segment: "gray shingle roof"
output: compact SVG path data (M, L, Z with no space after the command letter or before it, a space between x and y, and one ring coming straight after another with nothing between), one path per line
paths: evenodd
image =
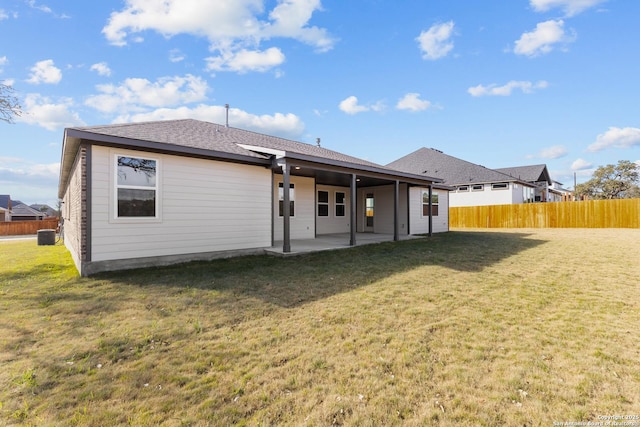
M533 183L536 182L547 181L550 186L552 182L545 164L539 164L537 165L520 166L516 167L502 168L494 169L497 171L525 181Z
M354 157L313 145L213 123L190 119L134 123L70 128L77 130L102 135L156 143L160 143L240 155L257 158L266 158L262 155L242 147L238 144L255 146L343 162L379 168L383 166Z
M357 170L363 173L370 173L402 178L413 182L426 183L437 183L441 180L429 174L414 174L385 166L314 145L203 121L188 119L66 128L61 163L61 171L58 197L62 197L77 150L82 140L116 146L161 152L206 157L252 164L269 165L274 151L293 161L308 162Z
M46 213L38 211L27 205L21 203L12 207L11 216L14 217L29 217L33 216L38 217L45 217Z
M437 177L444 180L444 184L452 186L499 182L521 181L516 178L492 169L487 168L446 154L438 150L424 147L403 157L387 165L389 167L402 171L415 174L420 174Z

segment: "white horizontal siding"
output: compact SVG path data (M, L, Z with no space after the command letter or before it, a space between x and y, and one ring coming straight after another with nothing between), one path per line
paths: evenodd
M474 191L470 189L467 191L450 191L450 204L452 207L471 206L497 205L502 204L510 204L514 203L512 189L513 185L511 182L508 189L501 189L493 190L491 184L484 184L484 191Z
M358 190L358 219L359 223L357 228L359 232L366 231L364 225L366 221L364 208L366 195L372 193L374 196L374 209L373 232L383 234L394 234L394 185L386 185L388 186L369 187L365 187ZM407 203L407 198L406 185L399 185L399 203L398 218L399 234L408 234L408 218L406 209Z
M328 207L329 211L329 215L325 217L317 216L317 205L316 208L316 230L318 235L326 234L345 233L350 231L350 187L340 187L321 185L316 186L316 191L327 191L329 194L329 202ZM336 204L335 202L336 192L340 192L345 194L345 212L343 217L336 216Z
M294 184L294 216L290 217L290 239L311 239L315 237L315 179L296 176L290 176L290 183ZM274 240L282 242L284 233L283 217L279 217L279 198L278 185L284 181L282 175L275 175L273 190L273 198Z
M416 187L410 188L410 234L427 234L429 231L429 216L423 216L422 203L422 195L424 191L428 191L428 188ZM432 217L432 232L436 233L449 231L449 219L448 215L449 209L449 192L442 190L433 190L433 195L438 194L438 215Z
M166 155L152 154L96 147L93 152L92 211L92 261L99 261L259 248L271 246L271 221L271 172L265 168L231 163ZM148 158L158 158L159 200L159 218L155 220L115 220L114 171L113 163L115 153Z

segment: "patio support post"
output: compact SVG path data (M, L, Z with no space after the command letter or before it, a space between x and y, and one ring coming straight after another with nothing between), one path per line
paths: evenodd
M394 184L394 241L399 241L399 182L397 179Z
M432 203L433 187L432 185L429 185L428 190L428 195L429 199L428 206L429 210L428 221L428 234L430 238L432 236L433 226L433 212L432 207L433 207Z
M355 174L351 174L350 193L350 246L356 246L356 211L357 207L356 198L357 197L356 184L357 183Z
M290 233L290 165L285 162L282 166L283 178L283 252L287 253L291 252Z

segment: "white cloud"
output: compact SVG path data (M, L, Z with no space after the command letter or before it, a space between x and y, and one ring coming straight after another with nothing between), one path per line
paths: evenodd
M73 101L69 98L62 98L54 101L39 94L28 94L25 98L22 107L23 112L20 117L16 117L16 121L39 126L51 131L56 131L66 127L84 125L78 114L70 110L73 106Z
M606 1L608 0L530 0L530 4L535 11L540 12L546 12L552 9L557 8L562 9L567 16L573 16L583 11Z
M148 107L155 108L181 104L187 104L204 100L209 89L207 82L199 77L191 75L187 75L183 77L164 77L154 82L140 78L128 78L119 86L108 84L97 86L98 91L103 93L91 96L86 100L85 104L104 113L125 112L144 112Z
M62 73L60 69L55 66L53 60L50 59L37 62L30 70L31 71L30 78L26 81L33 84L45 83L50 84L55 84L59 83L62 78Z
M211 71L234 71L242 74L250 71L259 72L265 72L276 66L280 65L284 62L285 58L284 54L277 48L273 47L263 51L251 51L244 49L234 52L228 51L224 52L219 56L206 58L207 64L207 69Z
M570 35L565 32L563 20L550 20L536 24L535 30L523 33L519 40L515 41L514 53L531 57L534 57L542 54L546 54L552 51L555 45L560 44L565 45L576 40L576 34L572 31Z
M2 9L0 9L0 21L4 20L9 18L9 15Z
M567 150L564 146L560 145L556 145L543 149L539 154L539 158L550 159L557 159L563 157L567 155Z
M100 75L103 76L110 76L111 74L111 70L106 62L101 62L99 63L93 64L90 68L90 70L95 71Z
M47 203L54 208L57 197L57 188L60 164L58 163L44 164L33 163L27 160L19 158L7 158L0 157L0 187L10 188L12 196L27 204L38 203Z
M282 63L282 59L275 58L283 53L278 48L260 49L262 42L276 38L287 38L296 40L314 47L317 51L324 52L330 50L335 43L335 39L324 29L308 25L314 12L321 10L320 0L279 0L277 5L265 14L264 0L223 0L204 2L200 0L127 0L124 10L112 13L107 24L102 31L106 38L114 45L126 45L129 36L147 31L155 31L167 37L184 34L207 38L210 43L210 49L217 54L218 62L214 61L214 69L236 71L239 67L242 72L250 71L250 64L256 64L258 70L262 71L272 63ZM254 58L240 65L236 62L249 52L257 53L260 58ZM237 61L231 64L225 64L224 59ZM266 15L269 19L261 19Z
M365 106L358 105L358 98L354 96L350 96L339 103L339 109L348 114L353 115L358 114L356 113L364 112L369 110L369 108Z
M593 168L593 163L587 161L581 158L578 158L572 163L571 168L572 171L578 171L587 170Z
M169 55L169 61L175 63L183 61L186 57L178 48L170 50Z
M444 57L453 49L454 45L450 39L453 33L455 23L452 21L440 24L435 24L426 31L422 31L416 39L422 52L422 58L428 60L435 60Z
M609 147L620 148L629 148L635 146L640 146L640 128L627 127L623 128L614 127L610 127L605 133L598 135L595 142L588 146L587 150L591 152L599 151Z
M400 110L408 110L414 112L422 111L427 109L431 107L431 102L427 100L422 100L419 93L408 93L401 99L400 99L396 105L396 108Z
M8 60L6 56L2 56L1 58L0 56L0 73L2 73L4 71L2 67L8 63Z
M277 6L270 12L269 16L272 21L265 26L265 35L268 37L283 37L292 38L303 42L311 46L315 46L317 51L324 52L331 50L335 42L325 29L314 27L308 27L307 24L316 10L322 10L321 4L320 0L281 0Z
M350 115L354 115L362 112L371 111L381 112L385 109L385 105L381 100L373 104L365 105L359 105L358 97L350 96L340 102L339 107L342 111Z
M40 10L41 11L45 13L53 13L51 9L48 6L44 5L40 5L36 4L35 0L28 0L27 3L32 9Z
M241 128L272 135L277 135L291 139L299 138L304 132L304 125L300 118L293 114L276 113L272 115L255 115L236 108L229 108L229 126ZM120 116L116 119L117 123L180 119L188 118L223 124L226 120L226 108L222 106L214 106L202 104L192 108L185 107L157 109L151 112Z
M513 80L502 86L497 86L495 83L487 86L479 85L474 87L470 87L467 91L469 94L475 97L486 96L510 96L515 89L519 89L526 94L531 94L537 89L543 89L549 86L547 81L540 81L536 83L533 83L529 81L515 81Z

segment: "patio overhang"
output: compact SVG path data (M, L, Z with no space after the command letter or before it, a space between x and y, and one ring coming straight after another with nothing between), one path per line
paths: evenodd
M355 246L357 242L356 224L357 220L357 203L355 203L358 188L388 185L393 185L393 241L400 240L399 214L400 184L406 184L410 186L421 186L429 189L429 199L430 201L434 183L441 184L442 180L438 178L406 173L368 164L356 164L335 160L310 156L297 153L285 153L284 156L273 156L272 161L272 170L277 174L283 174L283 188L289 188L291 176L300 176L313 178L317 184L335 186L348 187L350 196L350 231L349 246ZM289 211L290 201L289 191L283 191L283 226L282 253L288 253L292 251L291 247L290 224L291 216ZM431 204L429 210L429 235L432 234Z

